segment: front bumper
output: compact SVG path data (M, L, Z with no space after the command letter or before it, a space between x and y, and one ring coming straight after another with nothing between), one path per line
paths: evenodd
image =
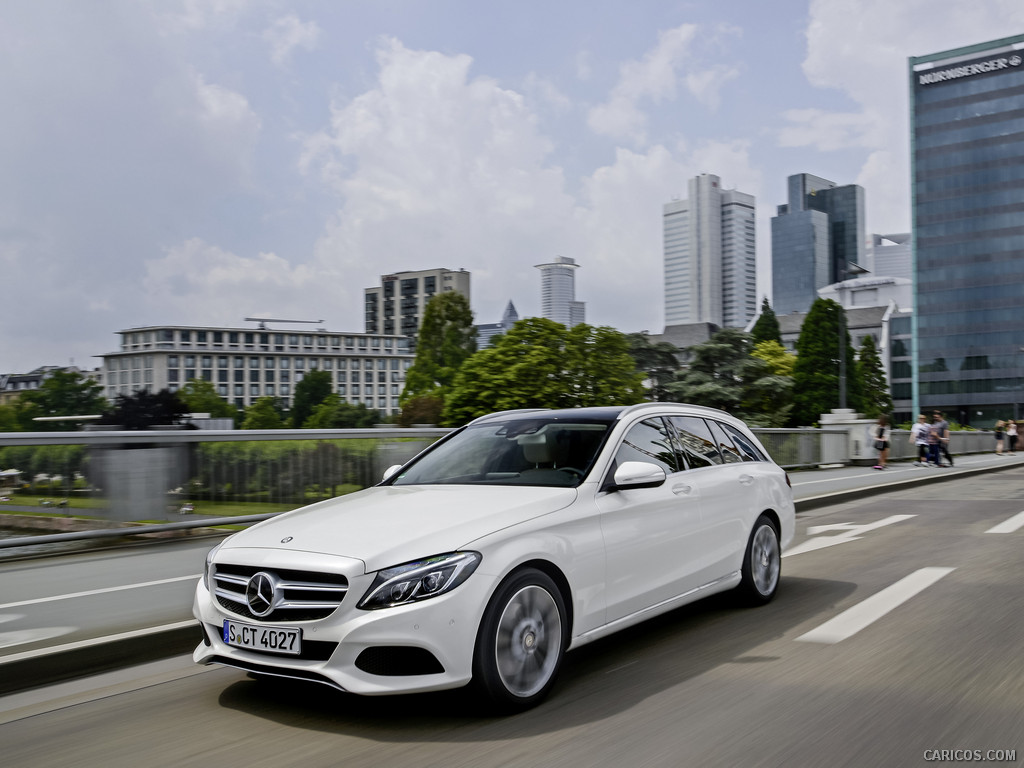
M267 626L298 628L302 631L303 653L299 658L232 647L224 642L221 630L226 619L252 624L261 622L226 611L200 580L195 593L193 614L203 627L204 641L194 650L193 661L202 664L221 664L263 674L320 682L355 694L376 695L430 691L463 686L471 680L474 646L481 617L496 584L495 578L479 571L449 593L404 606L367 611L354 608L372 582L373 574L349 574L349 591L339 607L328 617L314 621L266 622ZM296 567L297 563L291 559L281 567Z

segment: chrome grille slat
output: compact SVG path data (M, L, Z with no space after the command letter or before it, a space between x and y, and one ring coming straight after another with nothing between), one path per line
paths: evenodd
M260 622L286 622L314 620L324 618L332 613L341 605L348 590L348 581L343 575L334 573L320 573L282 568L243 566L231 564L215 564L213 572L214 596L223 608L244 618ZM278 601L270 614L260 617L253 615L247 605L246 592L250 577L261 571L271 574L277 581Z

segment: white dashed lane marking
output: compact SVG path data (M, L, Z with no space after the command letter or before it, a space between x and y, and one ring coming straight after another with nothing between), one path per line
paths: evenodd
M986 533L1012 533L1024 527L1024 510L1005 521L986 531Z
M796 638L796 641L834 644L846 639L867 627L942 578L952 572L954 568L931 567L918 570L840 614L816 628Z

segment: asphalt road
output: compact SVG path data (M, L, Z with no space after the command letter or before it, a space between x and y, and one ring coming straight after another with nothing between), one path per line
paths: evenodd
M1024 470L1014 470L919 485L801 514L797 540L784 557L782 586L775 602L758 609L739 608L726 596L713 597L571 653L552 698L533 711L511 718L482 718L462 692L368 699L349 696L319 686L254 682L236 670L197 668L184 656L0 698L0 759L4 766L238 766L631 766L909 766L933 762L934 750L976 750L991 763L1010 756L1024 762L1024 590Z

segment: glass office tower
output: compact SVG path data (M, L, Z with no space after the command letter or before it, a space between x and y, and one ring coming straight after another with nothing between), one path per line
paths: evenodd
M913 236L915 285L913 410L942 409L952 420L987 427L997 418L1020 418L1024 413L1024 131L1024 34L1004 39L910 59Z

